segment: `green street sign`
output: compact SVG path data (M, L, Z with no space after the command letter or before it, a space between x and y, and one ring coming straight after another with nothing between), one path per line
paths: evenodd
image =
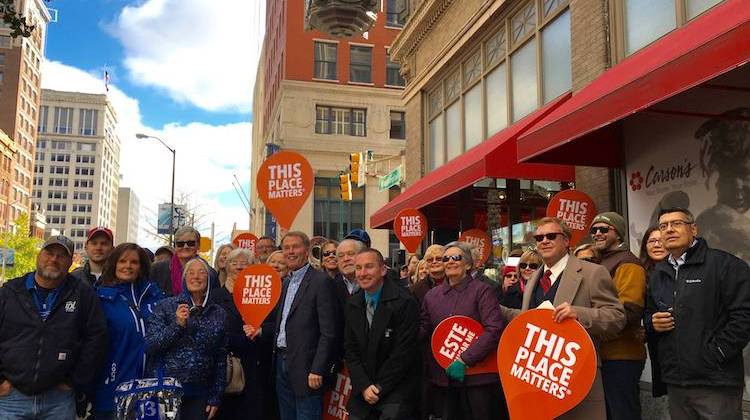
M402 179L402 166L400 165L393 170L389 173L379 179L379 191L384 191L389 189L394 186L399 185Z

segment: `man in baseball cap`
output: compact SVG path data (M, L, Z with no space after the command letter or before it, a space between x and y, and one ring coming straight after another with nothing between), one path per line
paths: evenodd
M103 367L108 345L106 322L95 291L83 282L68 273L74 252L74 243L64 235L49 237L36 257L36 270L9 281L0 290L0 317L2 324L0 331L0 413L15 418L47 418L72 419L76 417L74 393L91 383Z
M72 275L87 282L92 285L96 284L103 270L103 266L113 249L113 235L111 230L105 227L94 227L89 230L87 234L87 240L84 247L87 258L86 263L81 267L75 269L72 273Z

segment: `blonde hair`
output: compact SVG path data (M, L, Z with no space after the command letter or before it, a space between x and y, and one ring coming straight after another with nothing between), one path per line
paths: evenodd
M220 268L218 265L220 256L222 252L225 248L229 248L234 251L235 247L233 244L229 243L230 244L224 244L219 247L216 252L214 260L213 268L217 271L220 284L224 284L226 280L226 264L228 261L229 254L225 260L225 266Z
M415 285L419 280L420 280L419 275L420 268L426 265L427 264L426 260L422 259L418 263L414 273L411 277L410 280L411 286Z
M445 247L442 245L437 244L433 244L428 247L425 252L424 259L425 260L429 258L427 257L431 257L438 254L441 256L445 253Z
M520 257L519 262L536 263L542 265L543 261L539 253L535 250L526 250Z

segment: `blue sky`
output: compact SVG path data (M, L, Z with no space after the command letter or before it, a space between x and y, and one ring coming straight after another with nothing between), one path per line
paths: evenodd
M245 191L249 191L252 127L252 92L264 29L264 1L254 0L54 0L47 5L58 10L58 22L50 24L47 35L46 58L42 72L43 88L90 93L104 93L103 71L106 65L111 77L110 90L107 95L117 113L121 146L120 166L121 186L131 187L140 199L141 210L139 242L147 246L157 245L147 232L159 203L168 202L171 173L171 154L155 141L135 140L135 133L145 133L160 137L177 150L176 193L190 198L188 204L200 208L206 222L198 227L204 234L210 231L211 222L216 223L217 243L227 242L233 225L247 226L248 215L232 184L236 175Z
M49 26L46 55L48 59L59 61L88 71L97 71L106 67L110 73L111 82L130 95L138 98L143 116L143 122L150 126L162 126L168 123L177 123L186 124L195 120L217 125L229 123L251 121L250 112L235 112L207 111L189 103L179 103L171 99L162 89L140 86L131 82L122 63L124 52L122 45L112 34L112 28L124 6L138 3L133 2L110 0L55 0L48 4L58 10L58 21Z

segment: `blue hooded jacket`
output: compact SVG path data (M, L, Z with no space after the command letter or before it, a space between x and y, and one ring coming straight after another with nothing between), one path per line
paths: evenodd
M164 294L154 282L144 280L140 280L134 283L105 286L97 286L96 292L107 321L110 349L107 363L101 373L97 376L95 388L95 397L93 404L95 411L111 411L115 409L114 402L114 391L118 384L126 381L143 377L146 364L146 356L144 348L145 322L151 317L156 303L164 298Z
M152 316L147 322L146 351L149 355L149 370L155 377L159 368L164 367L164 376L177 378L182 384L185 396L207 396L209 405L218 406L225 387L226 377L226 359L227 355L225 330L224 326L226 314L223 308L209 300L212 283L209 279L205 296L203 302L193 302L185 282L186 269L183 275L183 291L180 295L167 298L158 303ZM186 304L192 309L185 328L179 326L176 321L176 309L181 304ZM200 260L209 272L207 264Z

